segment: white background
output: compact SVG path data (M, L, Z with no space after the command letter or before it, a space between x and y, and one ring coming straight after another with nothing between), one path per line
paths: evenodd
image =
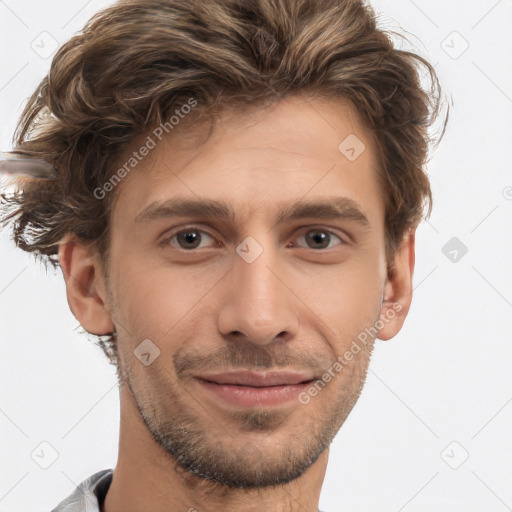
M392 341L377 343L367 384L356 407L334 441L320 503L324 511L501 512L512 509L512 354L510 328L512 317L512 171L512 0L450 1L442 0L373 0L383 27L407 30L417 49L435 65L446 94L454 101L447 135L428 166L434 194L434 211L429 223L423 223L418 230L414 301L402 332ZM67 304L62 276L46 270L8 241L5 231L0 240L0 329L1 337L0 378L0 512L34 512L52 509L82 481L96 471L116 466L119 406L114 371L101 352L80 332ZM108 4L101 0L52 0L47 2L0 0L0 149L9 150L12 133L24 103L48 69L52 57L42 58L30 47L45 37L45 48L51 48L50 35L62 45L92 14ZM40 468L30 456L46 440L58 453L58 459L47 469ZM453 263L441 250L455 236L469 251ZM461 463L466 452L470 457L457 469L450 468ZM465 39L470 47L456 59L463 47ZM52 451L43 445L47 458Z

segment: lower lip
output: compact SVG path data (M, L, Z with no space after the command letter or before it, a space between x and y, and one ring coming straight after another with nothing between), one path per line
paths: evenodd
M254 387L234 385L218 384L201 379L197 379L204 388L229 404L245 407L265 406L280 405L294 400L298 400L298 395L312 384L312 382L308 382L292 385L285 385L266 387Z

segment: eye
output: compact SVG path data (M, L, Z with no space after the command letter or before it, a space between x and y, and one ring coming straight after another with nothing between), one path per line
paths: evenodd
M183 229L164 239L161 243L162 246L170 245L178 249L189 250L197 249L201 244L202 242L206 243L209 241L218 244L213 237L204 231L194 227L188 227L190 228Z
M304 233L297 238L300 239L304 238L306 243L307 244L305 248L318 250L319 249L329 249L333 247L333 245L343 245L347 243L337 235L329 231L322 229L313 229ZM291 247L295 246L293 243L287 247ZM297 245L299 247L303 248L305 246ZM338 244L334 243L337 241L339 242Z

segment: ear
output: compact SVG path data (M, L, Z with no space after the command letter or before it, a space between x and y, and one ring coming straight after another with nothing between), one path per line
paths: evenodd
M384 290L384 296L380 314L380 325L384 324L379 330L377 337L382 340L388 340L392 338L399 332L403 325L411 304L413 291L412 284L415 261L415 228L408 231L396 251L392 261L388 268L388 275Z
M104 277L96 254L91 248L68 236L59 244L58 257L65 281L67 298L70 309L83 328L91 334L102 335L113 332L114 326L106 304L106 287Z

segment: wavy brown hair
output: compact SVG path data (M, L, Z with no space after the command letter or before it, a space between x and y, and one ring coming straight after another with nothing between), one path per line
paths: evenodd
M138 137L152 130L193 97L198 105L186 119L198 121L229 106L262 106L292 95L307 94L348 100L354 105L365 127L375 134L379 178L382 182L386 204L385 224L388 261L408 229L430 214L432 195L425 169L430 146L436 145L442 137L448 118L448 110L437 141L429 132L442 110L441 89L434 67L418 54L395 48L391 35L402 36L378 28L375 12L362 0L123 0L96 14L79 33L62 46L54 57L48 75L44 77L24 109L14 137L14 151L23 156L43 159L54 165L58 175L53 180L22 180L16 192L2 195L2 222L11 227L15 245L58 267L57 248L67 233L96 248L104 261L108 261L109 220L116 189L100 201L93 192L112 178L120 154ZM112 361L113 336L100 344ZM428 88L422 88L422 75L428 78Z

